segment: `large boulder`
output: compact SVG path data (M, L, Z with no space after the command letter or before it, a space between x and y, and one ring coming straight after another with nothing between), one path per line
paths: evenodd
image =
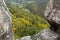
M10 13L4 1L5 0L0 0L0 40L13 40L13 36L12 27L12 23Z
M45 29L39 32L39 33L33 36L32 35L32 40L57 40L59 36L58 34L53 31L49 29L45 30L47 29Z
M31 37L32 36L26 36L19 39L15 39L18 40L32 40Z
M47 8L45 12L45 16L48 22L50 23L51 27L50 26L51 29L59 34L60 34L60 0L50 0L49 4L48 2Z
M45 15L46 19L50 20L48 21L53 21L57 23L58 24L60 24L60 0L50 0L50 1L47 6L47 8L45 12Z
M55 31L48 30L44 30L42 31L41 31L39 35L41 35L36 39L39 40L58 40L59 35L54 32Z

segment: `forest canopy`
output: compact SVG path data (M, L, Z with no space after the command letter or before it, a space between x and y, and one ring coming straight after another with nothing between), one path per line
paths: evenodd
M14 5L7 3L7 6L8 6L10 12L11 12L11 16L12 16L12 25L13 27L12 30L13 30L14 34L15 35L15 38L18 38L29 35L31 36L41 31L42 29L48 29L50 25L48 23L46 20L41 17L41 14L43 14L44 10L40 6L33 2L32 4L31 2L28 2L28 4L26 6L22 4L19 4L19 5ZM40 14L40 13L42 13ZM36 4L36 5L35 4ZM38 7L37 7L38 6Z

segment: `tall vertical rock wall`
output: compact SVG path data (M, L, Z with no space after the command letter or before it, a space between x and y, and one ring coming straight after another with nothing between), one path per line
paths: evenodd
M12 27L12 22L11 24L12 21L11 20L10 13L4 1L5 0L0 0L0 40L13 40L13 36Z

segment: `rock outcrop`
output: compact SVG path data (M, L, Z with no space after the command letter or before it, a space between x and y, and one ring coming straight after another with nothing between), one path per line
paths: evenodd
M21 38L21 39L19 39L19 40L33 40L31 39L31 36L26 36ZM17 39L18 40L18 39Z
M51 26L50 28L53 30L59 33L60 32L60 0L50 0L50 1L45 12L46 19L47 19ZM58 31L59 31L59 32L58 32Z
M0 0L0 40L13 40L13 36L12 27L12 23L10 13L4 1L5 0Z
M47 30L43 30L39 32L41 33L39 33L34 36L33 35L33 40L58 40L59 35L57 34L53 31L49 29Z

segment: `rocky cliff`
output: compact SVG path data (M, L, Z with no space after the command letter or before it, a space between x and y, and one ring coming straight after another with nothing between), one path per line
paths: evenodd
M11 20L10 13L4 1L5 0L0 0L0 40L13 40L13 37L12 26Z

